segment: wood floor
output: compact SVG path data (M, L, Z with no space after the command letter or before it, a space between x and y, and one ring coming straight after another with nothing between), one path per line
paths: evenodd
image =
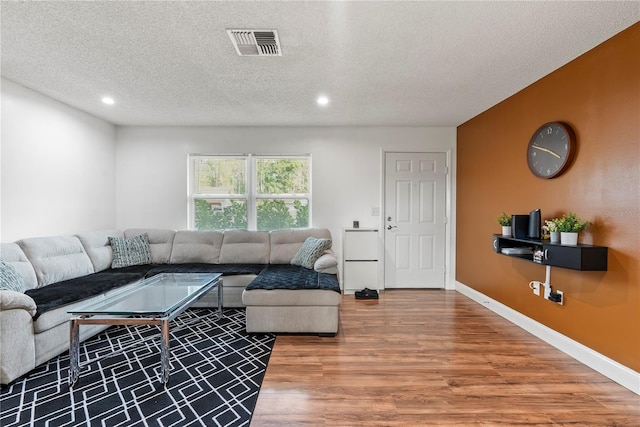
M453 425L458 426L531 425L614 426L640 426L640 397L580 363L455 291L431 290L392 290L382 293L378 301L355 300L353 296L343 296L340 330L335 338L293 335L278 335L250 426L420 426Z

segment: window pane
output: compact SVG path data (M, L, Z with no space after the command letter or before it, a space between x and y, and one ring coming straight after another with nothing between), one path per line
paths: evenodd
M247 229L247 201L242 199L238 200L234 199L195 199L195 228L199 230L213 230L236 229Z
M287 228L304 228L309 226L309 212L307 199L262 199L257 201L257 230L271 230Z
M270 194L274 195L285 194L309 194L309 158L260 158L256 160L257 194L266 195Z
M220 195L242 195L246 194L246 175L247 163L246 159L234 158L208 158L196 158L194 167L195 171L194 190L195 194Z

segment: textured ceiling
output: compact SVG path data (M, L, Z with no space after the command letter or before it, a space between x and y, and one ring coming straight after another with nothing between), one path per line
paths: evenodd
M616 2L434 2L321 1L301 2L190 1L122 2L72 1L16 2L1 1L1 61L3 77L118 125L139 125L322 126L329 125L370 126L457 126L520 90L640 20L640 3L636 1ZM226 33L227 28L278 29L283 53L281 57L238 57ZM323 109L314 104L318 94L326 94L332 101ZM107 107L99 99L110 94L117 104Z

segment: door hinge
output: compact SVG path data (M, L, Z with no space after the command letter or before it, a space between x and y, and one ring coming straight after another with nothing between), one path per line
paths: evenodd
M448 167L445 166L444 169L444 174L447 175L448 173Z

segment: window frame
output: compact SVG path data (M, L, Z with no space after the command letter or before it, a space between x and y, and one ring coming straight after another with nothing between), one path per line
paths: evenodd
M258 225L257 208L259 200L295 200L306 199L308 211L308 227L312 227L312 158L311 154L189 154L187 158L188 166L188 188L187 201L188 229L196 230L195 211L195 203L196 199L245 200L247 208L247 229L255 231ZM245 185L246 191L245 195L235 194L214 194L196 193L196 161L203 158L208 159L244 159L246 163ZM259 159L293 159L306 160L308 164L307 178L308 186L308 193L258 194L257 167Z

